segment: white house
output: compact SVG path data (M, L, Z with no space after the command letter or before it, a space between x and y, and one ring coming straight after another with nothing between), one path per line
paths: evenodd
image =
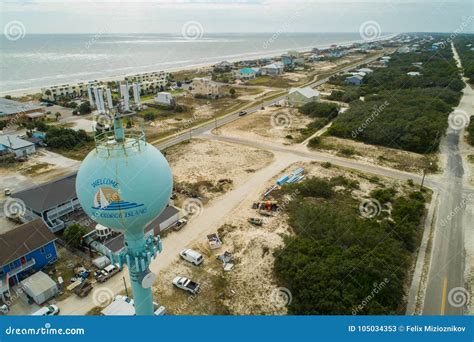
M23 156L27 156L36 152L35 144L26 140L19 138L14 135L0 135L0 150L6 150L9 152L13 153L18 157Z
M369 74L373 72L373 70L369 68L361 68L357 70L356 71L360 73L360 72L362 73Z
M155 96L154 100L156 104L164 105L168 105L169 106L174 104L174 99L172 95L170 93L166 92L160 92Z
M289 92L287 97L287 101L290 106L298 107L310 102L319 101L320 96L319 92L310 87L306 87L302 88L292 88Z
M414 77L415 76L419 76L422 74L419 72L408 72L407 75L410 76Z
M282 74L284 71L284 67L283 63L279 62L277 62L264 66L260 69L262 75L266 75L273 76Z

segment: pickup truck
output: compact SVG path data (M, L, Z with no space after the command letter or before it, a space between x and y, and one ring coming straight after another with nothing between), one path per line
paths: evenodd
M185 277L178 276L174 278L172 282L174 286L185 291L189 292L193 294L197 294L199 292L200 286L200 285Z
M113 265L108 265L110 266L107 266L103 269L95 272L94 274L95 278L99 283L103 283L114 275L118 273L120 270L117 266Z

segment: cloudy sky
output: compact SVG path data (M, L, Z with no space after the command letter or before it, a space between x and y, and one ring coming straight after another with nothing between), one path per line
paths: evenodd
M0 0L0 16L2 27L13 21L20 21L29 33L92 33L103 32L105 26L109 33L170 33L181 32L183 25L191 21L199 23L206 32L274 32L281 29L287 32L358 32L363 22L374 21L379 25L382 32L399 32L428 31L433 32L474 31L474 11L474 1L470 0L358 0L182 0L178 1L166 0L147 0L143 1L107 0L98 1L88 0Z

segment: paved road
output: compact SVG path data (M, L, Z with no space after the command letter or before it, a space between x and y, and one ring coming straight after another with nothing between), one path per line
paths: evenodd
M214 120L214 121L207 123L195 128L184 130L173 137L167 138L162 142L158 142L155 146L161 150L172 146L209 131L215 128L222 126L239 119L239 110L223 117ZM281 96L264 102L258 105L246 109L247 116L260 110L262 106L266 107L277 103L280 101L285 99L286 94ZM381 57L377 55L378 56L373 56L353 65L342 68L336 73L344 73L356 68L361 65L369 63ZM315 88L329 81L329 77L310 83L306 85Z
M460 139L463 135L464 129L454 129L450 127L440 145L441 154L445 157L446 163L443 176L444 191L440 192L438 211L435 225L433 245L427 284L423 308L423 315L462 315L465 311L466 305L458 305L454 293L461 294L465 285L464 275L465 267L465 256L464 232L474 220L472 210L465 210L474 204L474 196L465 183L463 161L462 157L459 152ZM471 114L474 107L474 92L468 85L464 90L464 94L457 109Z

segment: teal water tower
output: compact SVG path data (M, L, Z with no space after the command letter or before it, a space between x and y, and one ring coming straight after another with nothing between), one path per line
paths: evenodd
M152 236L145 238L144 230L147 224L161 213L166 207L170 198L173 185L171 169L167 161L157 148L145 142L144 130L124 129L123 124L123 119L125 115L116 113L114 117L114 130L96 135L96 148L90 152L83 162L78 172L76 182L76 192L83 209L94 221L124 234L125 247L124 252L117 256L110 255L111 261L117 263L121 266L127 264L129 272L133 296L137 315L153 315L152 283L157 276L149 271L149 264L161 250L161 240Z

